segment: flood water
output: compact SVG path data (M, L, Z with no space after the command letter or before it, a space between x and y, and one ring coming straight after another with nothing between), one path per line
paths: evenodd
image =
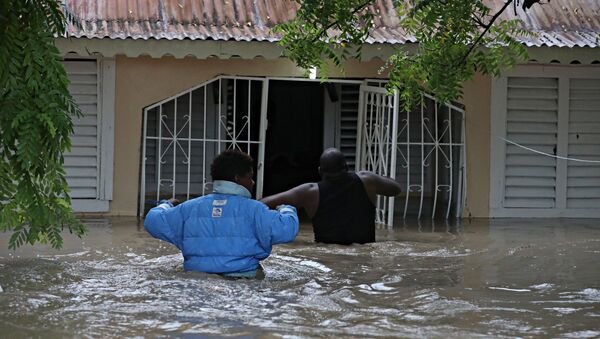
M127 336L296 338L301 337L515 337L600 337L600 220L479 220L452 226L411 223L391 230L379 229L376 244L345 246L314 244L310 225L304 224L295 243L276 246L271 257L263 262L266 275L265 280L230 280L207 274L182 272L182 257L173 246L153 239L131 217L87 221L90 231L84 239L68 238L60 253L43 246L21 248L15 252L7 250L8 234L0 235L0 337L104 337Z

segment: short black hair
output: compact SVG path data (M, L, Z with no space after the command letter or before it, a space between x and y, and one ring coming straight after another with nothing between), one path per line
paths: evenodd
M320 171L324 174L335 174L349 171L344 155L338 149L334 148L327 148L322 154L320 158Z
M226 150L216 157L211 165L211 176L213 181L218 180L235 181L235 175L241 176L245 175L252 171L253 167L253 161L252 157L245 153L237 150Z

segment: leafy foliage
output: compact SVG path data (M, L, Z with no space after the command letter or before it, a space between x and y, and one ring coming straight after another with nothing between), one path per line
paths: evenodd
M394 0L401 27L406 33L415 37L418 42L415 51L411 53L402 45L386 63L390 81L387 88L399 90L404 109L409 110L419 102L421 91L429 92L445 103L460 98L463 83L472 78L477 71L497 76L501 70L514 66L518 62L527 58L526 48L514 38L530 34L521 28L521 22L517 20L498 20L501 13L511 5L518 5L512 0L506 0L502 9L496 13L492 13L482 0ZM369 30L373 27L372 14L368 6L376 0L296 0L301 6L294 21L280 25L278 29L283 35L279 45L284 47L284 54L303 68L317 67L321 72L321 76L326 78L328 73L328 62L340 68L346 58L360 56L360 47L368 36ZM540 0L525 0L522 7L527 8Z
M333 62L335 66L341 68L343 61L350 57L359 56L361 44L368 36L369 30L372 25L372 13L366 10L371 1L359 0L308 0L304 1L296 0L301 6L297 13L296 19L277 26L274 30L283 34L279 44L287 48L288 56L302 68L309 69L316 66L323 74L327 74L328 68L328 60Z
M65 19L57 0L3 0L0 5L0 85L0 231L14 231L8 246L13 249L27 243L32 244L36 242L49 243L55 248L62 247L61 231L66 227L70 232L80 236L85 233L85 227L73 216L63 164L63 153L71 148L69 136L73 131L71 116L81 114L68 91L68 79L61 62L59 53L54 44L54 36L64 33Z

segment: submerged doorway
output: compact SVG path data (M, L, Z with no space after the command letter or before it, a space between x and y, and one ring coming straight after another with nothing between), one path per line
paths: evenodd
M267 125L265 151L265 158L264 195L267 196L284 191L303 183L319 181L319 177L317 169L320 155L323 150L324 85L313 82L279 80L269 82L269 97L267 111Z

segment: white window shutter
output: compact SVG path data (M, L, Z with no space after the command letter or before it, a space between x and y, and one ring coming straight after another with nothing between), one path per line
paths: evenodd
M570 79L569 98L568 156L575 159L600 160L600 79L575 79ZM600 207L600 163L590 163L574 161L569 161L567 166L567 208L596 209Z
M558 78L549 78L508 77L508 83L507 93L506 138L518 144L551 154L556 154L557 147L558 121ZM509 143L506 147L505 170L505 185L503 207L508 208L554 208L556 204L556 159L531 152Z
M65 168L67 179L71 192L72 199L94 199L98 198L99 174L99 137L98 132L99 128L99 103L98 66L96 60L79 60L75 61L65 61L64 65L70 80L69 90L83 113L82 117L73 119L74 132L71 138L72 146L71 151L65 154Z
M339 122L337 126L339 130L337 134L339 137L338 147L339 149L345 157L349 168L354 169L356 161L356 150L357 128L359 92L359 86L352 84L341 84L340 107Z
M74 131L71 137L71 150L64 155L64 164L67 182L70 190L74 212L107 212L109 207L108 201L112 199L112 187L114 128L114 95L115 67L114 60L94 59L68 59L62 62L70 81L69 90L75 101L81 109L82 116L73 118Z
M492 82L492 119L490 217L559 217L600 218L600 137L600 69L594 67L556 66L551 67L527 65L518 67Z

